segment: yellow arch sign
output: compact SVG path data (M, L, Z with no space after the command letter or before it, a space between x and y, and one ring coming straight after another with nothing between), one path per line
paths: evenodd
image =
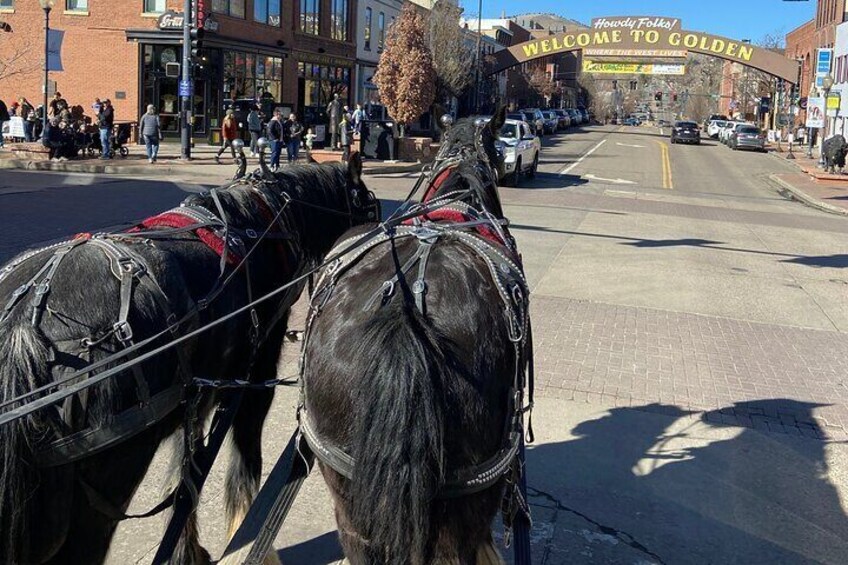
M516 45L495 54L495 61L489 72L496 73L522 63L556 54L587 49L614 50L619 53L630 52L634 55L668 52L678 53L688 51L713 56L755 68L793 84L797 82L799 63L778 53L736 40L704 33L679 29L680 20L671 18L645 17L598 18L592 22L592 27L533 40Z

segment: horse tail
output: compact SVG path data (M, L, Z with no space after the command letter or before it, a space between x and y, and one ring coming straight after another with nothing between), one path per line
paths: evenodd
M44 434L45 424L36 414L0 426L0 563L13 563L26 561L28 538L27 528L30 524L31 500L39 483L35 470L32 446L37 437ZM27 323L11 325L0 341L0 402L4 402L27 392L36 386L49 372L50 349L48 341L39 329Z
M361 383L358 388L357 414L352 451L356 466L351 484L350 517L357 530L385 562L418 565L429 561L430 517L431 505L443 480L444 384L455 370L454 356L439 344L446 342L417 309L404 304L400 312L395 308L384 308L366 323L362 336L363 352L358 358L364 360Z

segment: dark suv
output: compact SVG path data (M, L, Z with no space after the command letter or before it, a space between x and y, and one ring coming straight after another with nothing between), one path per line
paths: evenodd
M700 130L697 123L688 121L677 121L672 128L670 140L670 144L681 143L689 143L700 144Z

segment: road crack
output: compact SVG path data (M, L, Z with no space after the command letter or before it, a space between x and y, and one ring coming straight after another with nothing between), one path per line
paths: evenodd
M567 507L556 497L548 493L535 488L528 486L528 492L530 496L543 498L552 504L555 510L567 512L576 516L588 522L594 526L602 533L616 538L626 545L650 557L661 565L666 565L662 558L635 539L632 535L628 533L609 526L604 525L585 514L577 510Z

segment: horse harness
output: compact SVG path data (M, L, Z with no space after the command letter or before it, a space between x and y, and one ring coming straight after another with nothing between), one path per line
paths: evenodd
M55 341L51 349L53 371L62 374L84 367L90 360L91 351L115 342L125 348L134 344L134 332L129 320L134 291L139 285L147 290L166 319L168 332L174 336L190 316L178 320L173 303L163 290L145 258L133 248L136 244L149 244L156 239L191 233L221 257L221 273L209 294L197 302L195 311L204 310L220 287L227 268L244 266L248 303L253 302L251 277L244 240L260 240L260 235L253 230L238 230L229 225L217 195L212 192L220 217L201 206L183 205L148 219L126 232L110 234L80 234L73 239L26 253L0 271L0 282L29 259L50 249L54 253L31 278L15 290L0 313L0 324L7 320L16 306L29 296L32 309L31 324L38 327L45 312L51 283L60 265L74 249L85 244L97 248L107 259L111 273L119 282L119 302L118 319L110 328L81 338ZM93 455L149 428L175 409L185 398L185 389L192 377L189 360L184 348L176 348L179 376L170 387L151 393L140 363L132 366L137 402L117 413L108 415L102 426L86 425L88 390L67 398L58 408L57 439L35 451L38 465L48 467L66 464ZM263 217L270 217L274 230L261 235L262 239L290 240L293 235L260 190L255 193ZM255 351L282 315L276 312L262 334L255 308L251 313L251 342Z
M472 467L450 472L440 490L438 498L447 499L465 496L486 490L506 477L507 483L503 504L504 522L509 533L516 512L521 511L529 520L529 507L518 485L522 464L519 455L524 433L523 415L532 409L532 350L529 315L529 291L518 254L511 238L491 216L462 202L454 201L429 214L415 219L412 224L391 227L375 238L365 239L361 245L329 265L321 273L312 296L306 327L301 362L301 397L298 409L299 428L303 438L314 453L322 462L349 480L355 473L356 461L340 447L319 436L306 407L308 392L303 374L306 363L307 344L315 321L329 301L340 278L368 252L384 243L412 239L418 242L416 250L391 279L385 281L365 305L366 310L386 304L394 294L400 279L409 273L414 280L409 285L417 308L426 316L427 266L432 250L441 241L455 241L474 252L486 265L503 304L504 322L515 352L515 369L501 448L490 458ZM340 242L334 251L347 248L364 238L364 234ZM444 223L437 221L441 216L451 220L461 216L467 221ZM528 438L533 436L528 424Z

